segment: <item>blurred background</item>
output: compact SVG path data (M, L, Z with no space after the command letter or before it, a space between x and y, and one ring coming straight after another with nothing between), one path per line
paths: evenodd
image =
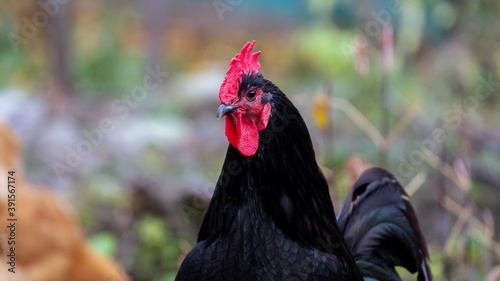
M174 279L179 263L195 243L198 228L215 186L228 143L224 133L224 121L214 118L219 103L218 92L230 60L247 41L256 40L255 50L261 50L261 73L281 88L297 106L307 122L316 147L317 156L330 184L335 207L338 211L355 178L363 168L371 164L384 166L394 173L411 196L431 252L431 267L437 280L498 280L500 259L500 204L500 109L500 2L492 0L473 1L421 0L334 1L318 0L286 1L202 0L86 0L1 0L0 16L0 119L16 131L23 153L23 174L33 185L48 187L70 202L85 233L96 250L115 259L134 280L166 281ZM405 280L414 280L405 271L401 270Z

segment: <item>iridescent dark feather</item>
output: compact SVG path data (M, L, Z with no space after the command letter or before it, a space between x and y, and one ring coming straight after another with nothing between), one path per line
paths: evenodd
M371 168L364 172L356 182L348 196L338 217L338 222L350 251L353 255L364 276L374 278L378 280L401 280L394 268L396 266L403 266L412 273L418 272L418 281L432 281L432 275L427 263L429 256L424 237L422 233L414 210L407 194L393 175L380 168Z

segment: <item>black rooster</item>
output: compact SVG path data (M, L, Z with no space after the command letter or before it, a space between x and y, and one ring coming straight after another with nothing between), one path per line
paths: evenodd
M260 67L257 58L260 52L250 54L255 42L248 42L232 60L220 92L221 105L217 113L218 117L226 116L226 134L230 143L217 186L200 230L197 244L186 257L175 280L364 280L401 280L393 266L403 266L413 273L418 271L418 280L433 280L427 264L428 252L414 211L408 200L408 196L392 175L380 168L372 168L361 175L348 197L337 222L326 181L316 162L313 147L306 125L298 111L281 90L258 72Z

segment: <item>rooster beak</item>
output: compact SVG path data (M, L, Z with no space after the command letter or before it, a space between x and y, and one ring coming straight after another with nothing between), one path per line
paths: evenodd
M237 106L230 106L223 104L221 104L218 109L217 112L217 119L220 119L221 117L230 113L241 107L242 106L235 105Z

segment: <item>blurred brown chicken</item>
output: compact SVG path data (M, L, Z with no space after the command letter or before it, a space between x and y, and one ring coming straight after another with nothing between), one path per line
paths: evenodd
M20 167L20 143L8 126L0 121L0 258L0 280L41 281L123 281L130 279L116 262L98 253L92 249L85 237L72 209L66 201L49 189L32 186L23 177ZM16 171L13 175L15 179L15 218L17 218L15 232L15 246L7 244L10 232L7 219L11 218L8 211L8 171ZM15 247L15 273L8 272L9 266L7 256L13 246Z

